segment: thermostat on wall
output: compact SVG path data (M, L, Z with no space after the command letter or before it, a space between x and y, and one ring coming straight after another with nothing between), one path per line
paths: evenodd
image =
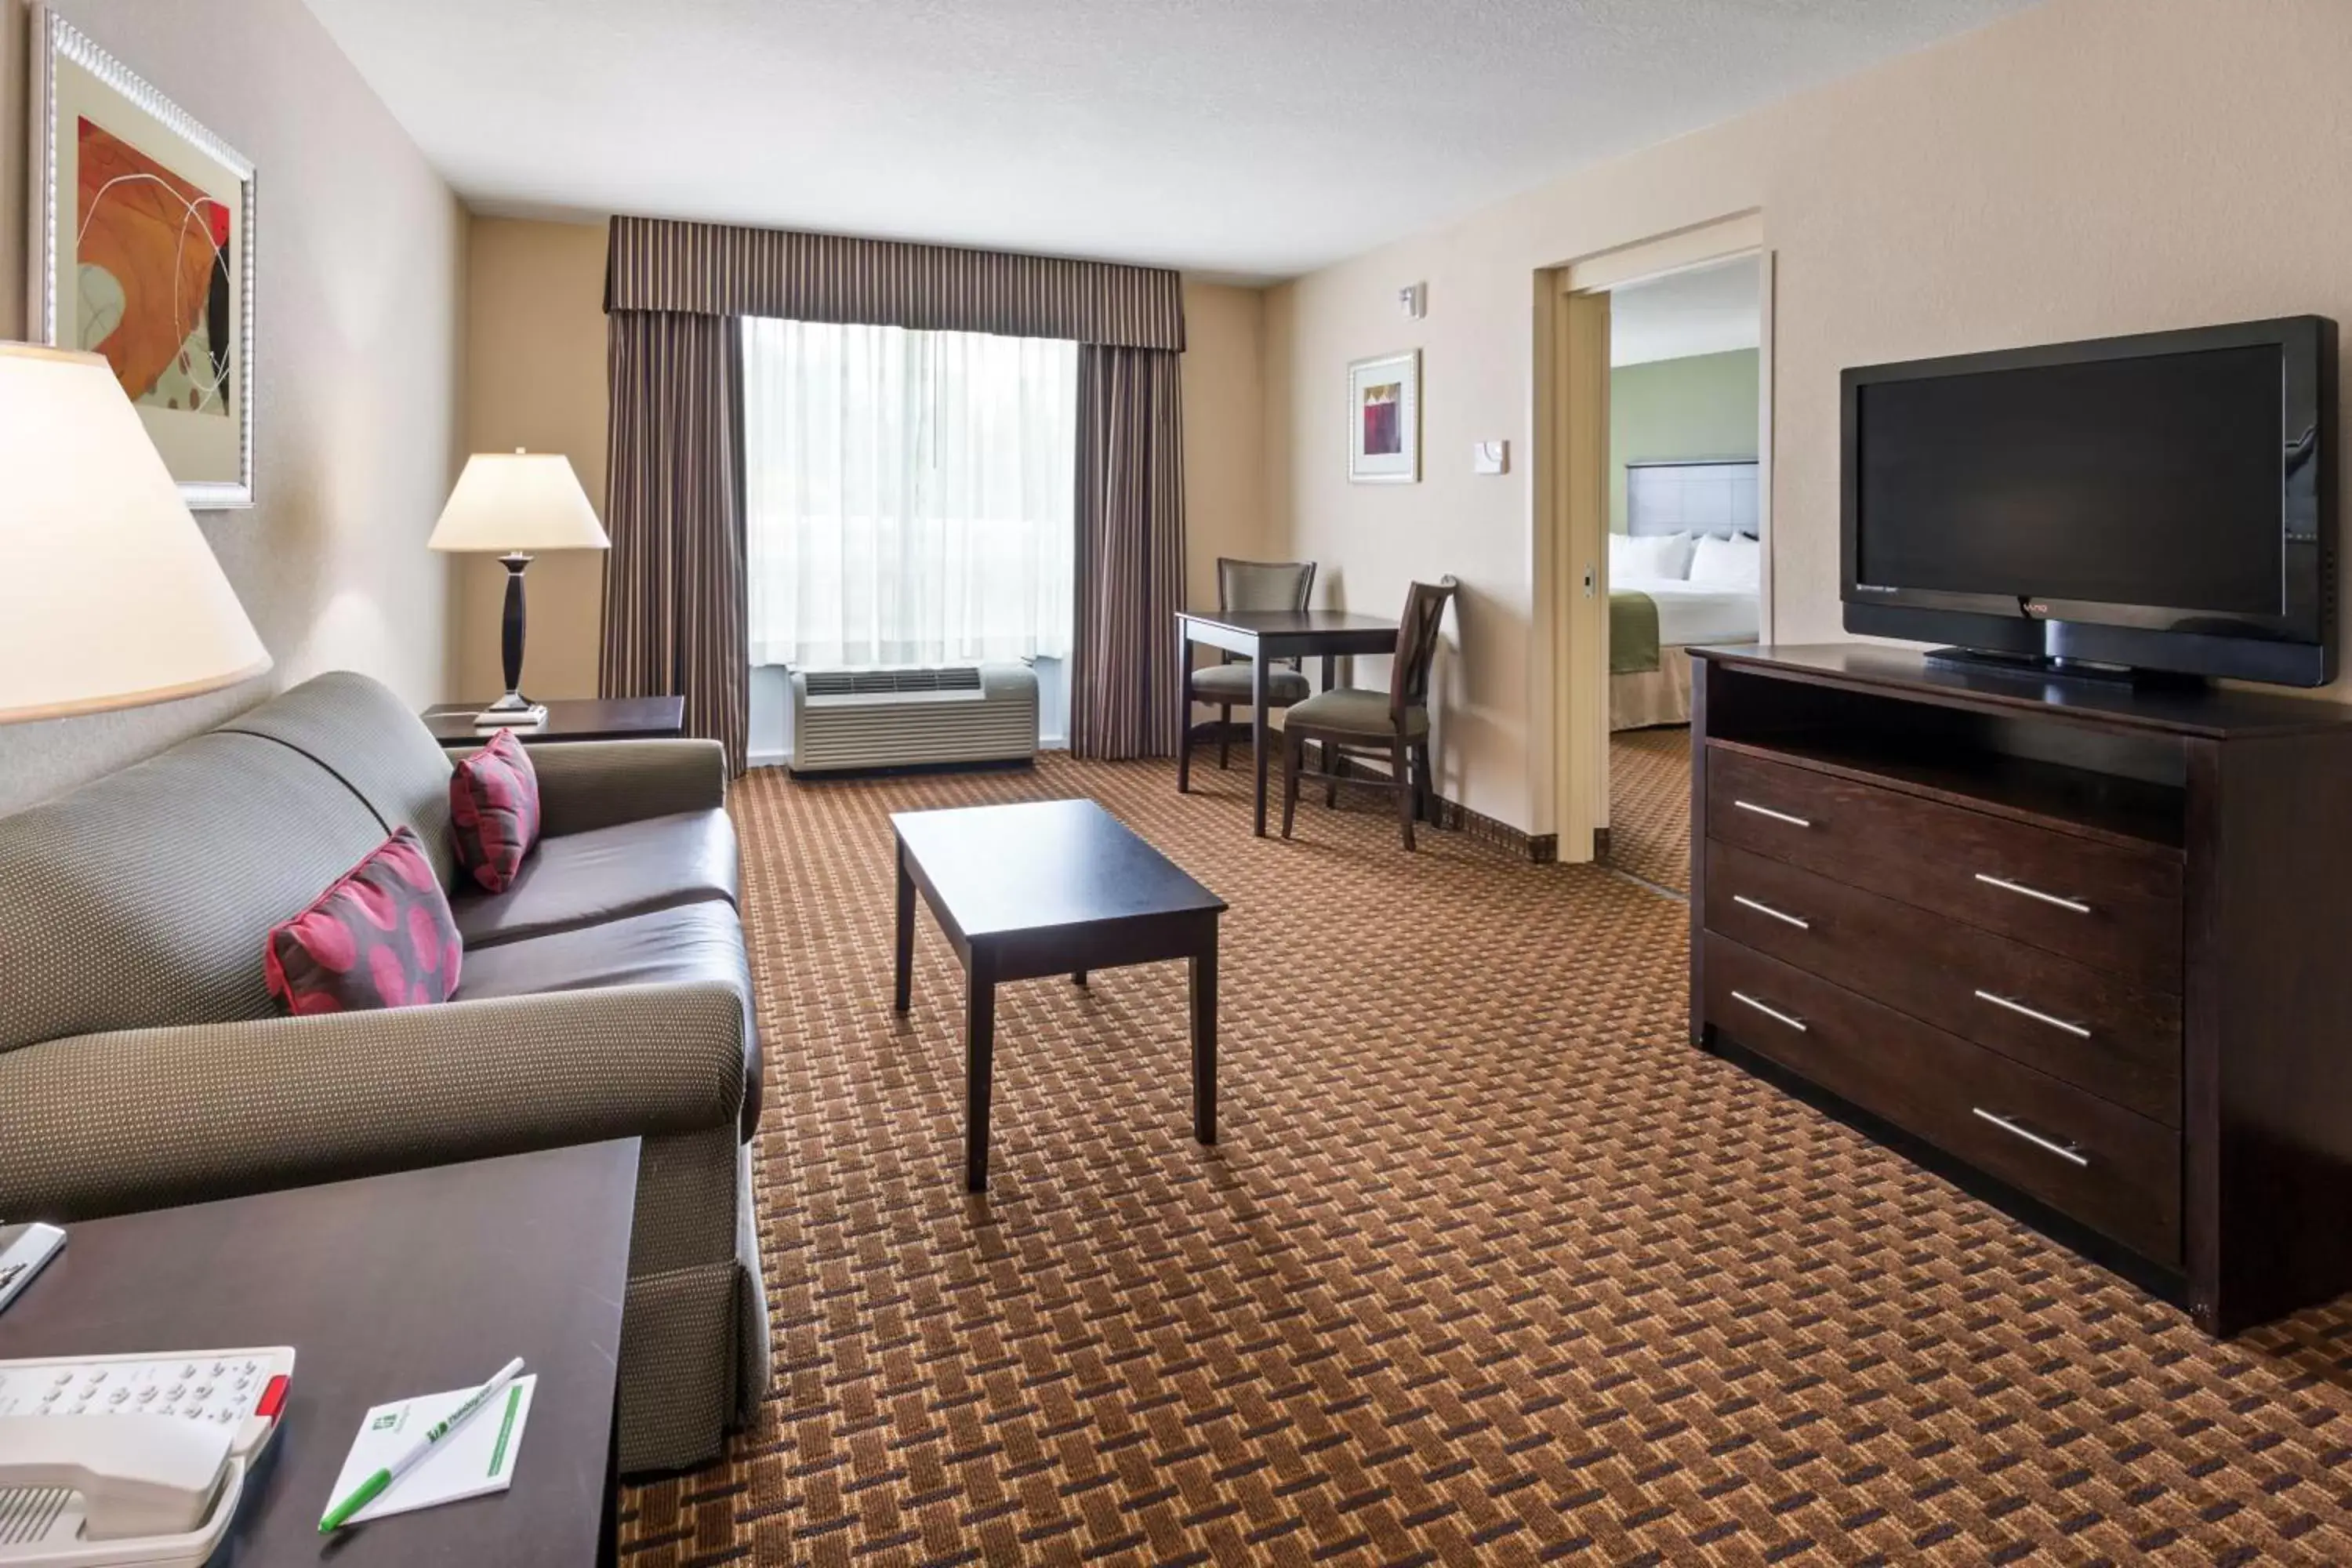
M1474 475L1499 475L1507 472L1508 440L1493 440L1474 442Z

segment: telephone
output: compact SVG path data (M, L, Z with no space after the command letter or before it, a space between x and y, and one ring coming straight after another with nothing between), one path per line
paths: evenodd
M201 1568L218 1547L236 1516L247 1476L278 1426L296 1355L290 1347L0 1362L0 1568Z

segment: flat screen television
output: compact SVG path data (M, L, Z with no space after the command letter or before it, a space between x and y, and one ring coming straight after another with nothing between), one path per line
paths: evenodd
M2037 673L2121 673L2131 668L2317 687L2335 677L2335 322L2307 316L1850 369L1843 373L1842 592L1848 631L1959 645L1933 657L1982 659Z

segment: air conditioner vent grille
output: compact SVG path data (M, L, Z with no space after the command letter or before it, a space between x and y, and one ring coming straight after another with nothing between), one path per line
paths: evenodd
M810 697L897 694L925 692L979 691L982 688L981 671L977 666L922 667L808 671L802 676Z
M794 671L791 765L795 772L1015 760L1034 756L1037 737L1037 694L1034 672L1019 664Z

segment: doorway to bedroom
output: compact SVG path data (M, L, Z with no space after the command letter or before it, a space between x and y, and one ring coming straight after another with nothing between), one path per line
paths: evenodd
M1758 641L1761 626L1764 389L1763 258L1752 252L1633 279L1609 289L1607 622L1609 786L1605 837L1595 835L1606 863L1657 887L1687 895L1689 854L1691 646Z

